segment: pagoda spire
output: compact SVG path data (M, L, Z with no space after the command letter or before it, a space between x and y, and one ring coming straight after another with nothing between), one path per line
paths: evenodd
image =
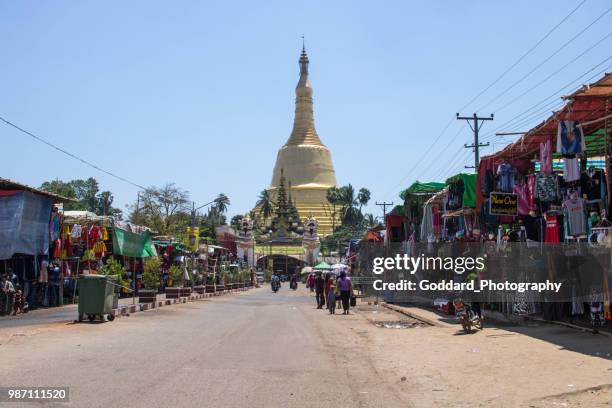
M303 145L324 146L317 133L314 125L313 92L308 76L309 59L305 47L304 42L299 60L300 71L300 75L298 83L296 87L296 103L293 129L289 138L285 145Z

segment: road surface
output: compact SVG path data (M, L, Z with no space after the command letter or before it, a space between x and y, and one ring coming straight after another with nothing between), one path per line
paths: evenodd
M290 291L286 283L277 295L266 287L236 295L168 307L136 314L104 324L71 324L67 321L32 331L13 332L2 340L2 364L0 377L3 386L70 386L71 405L78 407L283 407L327 406L344 407L378 407L409 406L391 391L371 380L374 376L366 356L360 356L356 350L343 351L343 345L351 345L346 336L352 334L346 328L333 324L332 319L358 319L358 316L330 316L323 310L316 310L313 297L304 290ZM349 354L360 358L359 363L349 361Z
M609 407L612 400L612 342L610 338L545 324L529 323L522 326L496 326L489 321L484 331L466 336L452 318L441 318L439 327L427 326L379 306L362 304L349 316L327 314L325 310L316 310L314 297L302 287L296 292L288 290L286 283L277 295L267 287L232 295L165 307L119 318L113 322L73 324L67 310L58 315L66 320L24 325L3 325L7 320L0 320L0 386L70 386L70 407L318 407L526 407ZM10 403L3 406L16 407L20 404Z

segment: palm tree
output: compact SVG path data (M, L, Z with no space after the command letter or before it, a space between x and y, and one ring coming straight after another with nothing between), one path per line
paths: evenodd
M267 220L273 213L274 203L270 195L268 190L262 190L258 198L256 205L259 209L259 213L263 216L264 220L264 225L267 225Z
M214 205L216 209L219 214L223 214L227 211L229 204L230 206L230 200L225 194L221 193L214 200Z
M339 197L339 203L341 206L341 215L342 221L344 225L350 225L354 223L358 218L358 211L356 207L359 203L355 196L355 191L352 185L348 184L349 185L344 186L339 189L340 192Z
M380 223L374 215L370 213L369 213L364 216L364 224L366 228L371 229L377 227L382 224L380 224Z
M371 195L370 191L366 188L361 188L357 196L357 200L359 203L359 210L361 211L362 207L368 204L369 201L371 197Z
M331 204L333 209L332 212L332 233L335 232L336 209L336 205L339 203L340 191L336 186L329 188L326 193L326 197L327 201Z

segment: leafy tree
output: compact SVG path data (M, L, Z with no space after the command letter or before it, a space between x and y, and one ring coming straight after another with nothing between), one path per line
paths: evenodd
M114 198L110 191L99 191L99 185L96 179L90 177L87 180L77 179L67 182L56 180L45 182L41 185L41 189L70 198L76 199L78 202L68 202L64 203L64 209L69 211L74 210L88 211L93 212L99 215L109 215L121 218L121 210L112 206Z
M239 230L241 226L241 223L244 218L244 216L240 214L238 215L236 215L231 218L230 225L234 230Z
M131 205L130 221L136 224L144 225L161 234L179 236L183 234L191 221L191 217L189 205L189 192L178 187L173 182L160 187L150 187L139 194L139 199Z

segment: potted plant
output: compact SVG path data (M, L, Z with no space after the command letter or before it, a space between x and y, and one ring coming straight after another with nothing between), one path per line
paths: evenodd
M150 257L145 260L143 266L143 271L141 279L145 289L140 289L138 294L140 303L152 303L156 301L157 297L157 293L160 285L161 261L158 257Z
M165 292L167 298L171 299L175 298L179 298L181 294L181 289L183 285L183 272L180 267L176 265L172 265L169 269L168 273L170 282L169 283L169 287L166 287Z
M109 256L106 260L104 265L100 268L98 272L103 275L112 277L116 285L115 289L116 297L114 295L113 308L117 308L118 304L118 295L120 292L121 287L128 287L129 283L124 279L124 273L126 272L123 266L112 256Z

